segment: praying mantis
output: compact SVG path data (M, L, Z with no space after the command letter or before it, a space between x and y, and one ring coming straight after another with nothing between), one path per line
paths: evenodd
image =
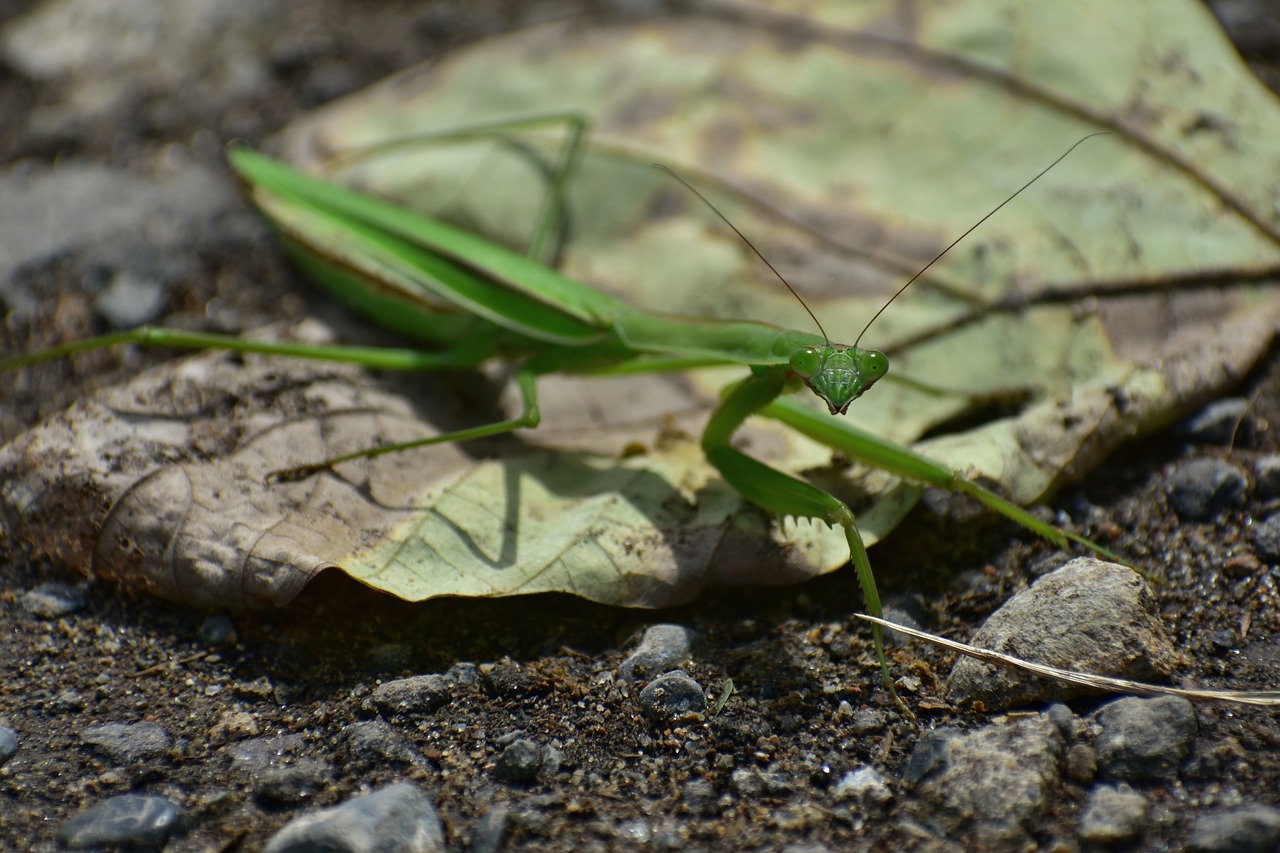
M759 322L693 319L643 310L568 277L526 255L508 250L465 230L303 173L245 147L232 147L227 156L252 199L289 248L300 266L327 289L392 328L434 345L432 349L353 348L256 341L229 336L146 327L84 340L0 361L1 370L117 344L209 349L344 361L390 370L466 370L498 356L512 361L522 411L514 417L413 441L378 446L273 473L274 479L295 480L313 476L340 463L430 444L469 441L539 425L538 380L552 373L610 376L710 365L740 365L749 369L747 377L729 386L702 429L701 450L726 483L747 500L773 516L814 520L842 530L869 614L880 617L882 609L868 555L854 514L847 504L818 486L762 463L733 445L734 435L751 415L768 416L856 461L908 479L964 493L1058 545L1073 541L1106 555L1106 551L1082 537L1046 523L1019 506L921 454L861 430L838 417L889 371L888 357L873 349L833 343L810 310L818 333L784 329ZM830 414L822 414L785 396L804 387L821 398ZM880 626L872 628L875 652L889 689L893 689ZM1001 204L1009 202L1074 149L1075 145ZM557 172L552 194L570 170L566 162ZM544 238L537 238L531 254L537 256Z

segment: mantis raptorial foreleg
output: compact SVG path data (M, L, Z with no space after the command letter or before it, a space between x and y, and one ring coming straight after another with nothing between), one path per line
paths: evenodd
M730 446L732 436L748 417L762 410L799 383L790 376L787 367L755 368L750 377L731 388L711 416L702 434L702 447L707 458L729 484L751 503L779 517L807 518L838 526L844 531L868 613L881 618L882 608L866 549L852 511L845 503L813 485L777 470ZM881 626L873 625L873 643L886 685L900 709L907 714L911 713L896 693L884 649Z

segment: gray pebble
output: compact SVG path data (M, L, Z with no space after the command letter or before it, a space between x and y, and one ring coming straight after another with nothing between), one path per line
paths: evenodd
M296 818L279 831L266 846L265 853L366 853L377 850L381 853L443 853L445 846L442 826L432 803L420 790L409 784L395 784L336 806Z
M502 850L511 826L511 817L509 808L504 805L496 805L486 810L476 822L471 834L469 849L473 853L498 853Z
M328 764L314 759L301 758L291 765L266 768L256 778L255 797L262 803L273 806L283 806L296 805L303 802L315 794L324 790L332 774Z
M657 677L642 690L639 696L639 703L644 713L652 718L671 719L691 713L702 713L706 708L706 699L704 691L696 681L681 670L675 670Z
M80 692L74 689L68 689L61 692L50 701L48 709L54 713L65 714L82 711L88 706L88 699Z
M205 619L197 630L197 636L205 644L216 647L232 646L237 642L238 636L234 622L229 617L222 615L215 615Z
M1193 706L1187 699L1179 697L1127 697L1108 703L1092 715L1092 720L1097 727L1096 750L1099 772L1105 778L1128 781L1169 780L1176 778L1180 766L1191 750L1197 731L1197 721Z
M1068 742L1072 741L1075 737L1083 731L1083 726L1069 707L1061 703L1054 703L1045 710L1046 715L1059 729L1064 739Z
M992 724L973 731L935 730L921 739L904 767L903 778L912 785L913 799L908 805L917 819L948 832L973 831L994 849L1012 848L1027 841L1037 819L1046 812L1061 783L1059 768L1065 746L1060 727L1045 713Z
M543 768L545 756L543 748L536 743L526 738L517 738L508 745L498 757L495 766L495 775L500 779L511 782L527 782L536 779Z
M478 667L474 663L466 662L459 662L451 666L444 675L448 679L461 686L472 686L478 684L480 680Z
M375 688L364 706L367 710L376 710L389 715L408 713L430 713L448 703L453 696L453 681L444 675L433 674L409 677L386 682Z
M694 632L684 626L672 624L657 624L647 628L638 646L619 667L619 676L626 682L647 678L678 666L689 658Z
M1147 823L1147 802L1143 796L1124 785L1117 787L1103 785L1090 792L1084 807L1079 828L1080 839L1089 843L1103 845L1118 845L1133 841L1145 831Z
M1078 743L1069 748L1066 755L1064 770L1066 777L1081 784L1087 784L1093 780L1097 773L1097 763L1096 752L1090 744Z
M902 766L900 773L902 780L912 786L931 774L938 774L944 771L947 765L951 741L960 734L958 730L950 728L942 728L926 732L924 736L920 738Z
M123 270L114 274L107 285L94 299L94 309L115 329L128 329L153 321L163 312L165 305L165 291L163 283L153 278L128 270Z
M299 733L242 740L228 746L226 751L230 759L231 769L244 773L255 773L285 761L302 750L305 744L303 736Z
M888 714L880 709L863 707L853 711L852 718L847 727L850 734L860 737L882 731L888 723Z
M1180 431L1189 442L1200 444L1229 445L1245 422L1250 408L1250 401L1245 398L1234 397L1214 401L1183 422Z
M1271 853L1280 843L1280 809L1266 806L1252 805L1236 809L1203 815L1196 820L1192 833L1187 843L1188 849L1197 853Z
M899 606L899 603L912 605L916 603L914 598L898 597L898 602L886 598L883 608L883 619L916 630L925 630L916 614L914 607ZM912 642L913 638L892 629L886 628L883 633L884 642L889 646L902 646Z
M1270 563L1280 563L1280 513L1269 516L1253 528L1253 541L1257 556Z
M0 768L16 753L19 746L19 739L16 731L7 727L0 726Z
M160 846L181 829L184 819L183 811L165 797L129 794L113 797L95 804L73 816L59 829L58 836L66 846L76 848L105 846Z
M74 613L84 607L87 601L87 593L84 585L51 582L42 584L23 594L19 600L20 605L31 614L40 618L53 619Z
M741 797L752 799L764 796L777 797L785 797L794 791L796 785L787 774L770 770L761 770L755 767L738 767L731 772L729 782L730 788Z
M715 787L709 779L703 778L694 778L685 783L682 789L681 800L685 807L693 814L708 817L714 815L719 811L718 804L719 797Z
M1078 558L1035 582L996 611L972 638L971 644L1049 665L1138 680L1166 678L1175 663L1175 651L1164 630L1157 603L1140 576L1127 567L1090 558ZM962 657L956 662L945 683L949 698L960 704L983 703L989 712L1037 702L1071 699L1088 693L1087 687L1041 679L1021 671Z
M170 738L164 727L156 723L141 722L131 724L111 723L84 729L81 733L82 740L102 754L120 763L130 763L162 755L169 748Z
M864 766L843 775L836 785L833 794L835 801L852 800L863 806L883 806L891 800L893 795L886 778L870 766Z
M344 743L346 760L359 765L369 765L396 762L410 764L421 764L421 757L405 740L399 733L383 720L371 720L354 723L345 727L340 734L340 740Z
M1255 492L1259 500L1267 501L1280 496L1280 455L1268 455L1258 458L1254 463Z
M1212 457L1201 457L1182 464L1170 477L1166 485L1166 493L1169 504L1179 518L1185 521L1210 521L1226 511L1243 506L1246 496L1247 480L1241 471L1226 461Z

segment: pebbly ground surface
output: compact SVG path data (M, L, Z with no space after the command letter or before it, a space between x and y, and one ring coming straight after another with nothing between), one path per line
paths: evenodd
M691 607L656 613L603 608L564 596L406 605L329 575L282 611L246 619L199 612L69 576L5 541L0 566L0 850L128 842L168 850L285 850L335 839L353 850L610 850L1081 849L1273 850L1280 841L1280 732L1275 711L1161 699L1079 699L1006 713L959 712L940 699L951 659L916 645L894 647L895 669L919 720L903 719L883 692L865 631L849 624L857 584L848 570L790 589L714 593ZM558 2L118 2L43 2L0 5L0 252L5 350L19 350L142 321L232 330L334 311L291 273L235 193L220 156L227 138L261 139L295 114L464 40L578 8ZM1279 356L1273 353L1199 432L1173 431L1126 449L1051 507L1060 522L1100 538L1150 570L1156 611L1176 650L1175 673L1208 685L1260 689L1280 686L1276 569L1280 565ZM967 637L1010 595L1069 559L1011 526L943 495L934 495L871 559L895 612L938 632ZM23 379L0 375L0 437L6 438L88 392L165 357L157 352L94 355ZM1263 61L1277 43L1265 28L1247 25L1245 47ZM1242 421L1232 443L1219 427Z

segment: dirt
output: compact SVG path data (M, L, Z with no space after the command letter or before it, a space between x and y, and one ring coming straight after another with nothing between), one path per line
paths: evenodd
M406 778L432 795L454 850L474 842L481 820L502 805L510 811L506 850L640 849L779 850L791 844L905 849L944 844L921 836L905 784L877 815L831 808L831 789L847 771L868 764L893 777L923 733L943 725L978 727L989 719L938 702L949 659L916 646L894 651L894 668L917 679L918 722L898 716L883 691L865 630L850 626L849 612L860 597L850 569L790 589L720 592L680 610L653 613L599 607L567 596L409 604L378 595L336 574L324 576L280 612L235 620L236 641L215 646L197 634L209 614L93 583L83 608L57 619L37 618L19 603L24 592L50 580L80 581L10 545L0 557L0 723L20 732L21 750L0 772L0 848L56 849L55 830L73 813L108 796L139 790L169 796L190 814L190 829L166 850L253 850L297 814ZM1172 431L1127 447L1047 509L1058 521L1105 542L1148 572L1186 676L1208 686L1265 689L1280 685L1276 566L1256 556L1249 529L1277 507L1257 498L1209 523L1182 523L1167 508L1164 489L1170 471L1186 459L1217 454L1249 472L1255 459L1280 450L1280 352L1272 351L1236 393L1250 399L1250 413L1231 447L1191 446ZM317 0L292 5L302 60L276 59L267 94L212 115L164 91L144 91L117 109L54 134L33 129L26 119L52 94L44 84L0 70L0 153L8 164L73 157L113 165L142 163L176 139L209 164L218 164L221 140L237 135L257 141L302 109L470 38L564 11L564 4L438 3L426 7ZM882 593L934 631L965 637L1014 590L1063 563L1063 554L962 502L933 494L902 528L872 553ZM1280 751L1274 710L1201 704L1195 762L1179 781L1141 786L1156 814L1140 849L1180 849L1197 815L1239 791L1255 802L1280 806ZM310 312L308 290L272 248L231 257L201 256L160 322L185 322L215 295L230 326ZM657 724L640 713L637 686L620 683L616 672L647 624L675 622L698 632L689 674L717 697L732 680L733 693L716 714ZM462 661L479 665L483 677L432 714L387 717L422 762L362 761L344 746L344 727L377 716L364 703L379 680L446 671ZM0 377L0 423L8 433L164 354L99 357L45 374L57 393L21 393ZM40 306L30 320L6 327L5 349L14 351L99 331L71 264L41 270ZM231 768L226 750L247 728L257 737L299 735L285 762L317 761L313 785L282 794ZM163 754L121 766L84 748L80 730L105 721L161 722L174 740ZM562 751L560 772L528 783L503 782L493 774L502 736L516 731ZM1030 838L1053 849L1071 849L1088 784L1067 779ZM792 781L789 791L734 795L730 773L741 767L768 768ZM885 726L856 736L839 710L840 701L885 712ZM704 809L692 807L683 792L697 778L727 795ZM311 60L322 53L333 67L320 74ZM1071 704L1078 715L1097 707L1092 699ZM8 5L2 17L40 4Z

